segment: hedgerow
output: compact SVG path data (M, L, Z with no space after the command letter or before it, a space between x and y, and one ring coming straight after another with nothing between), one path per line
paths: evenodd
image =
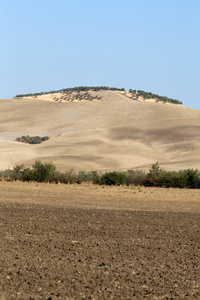
M0 178L3 178L11 180L31 181L42 182L58 183L71 184L75 183L80 184L84 182L92 182L93 184L108 185L135 185L151 187L182 188L200 189L200 172L197 170L191 169L175 171L168 171L161 169L158 163L153 164L147 173L141 170L130 170L122 172L113 171L111 172L107 172L101 175L96 171L87 172L83 170L76 173L73 168L64 173L57 171L55 165L51 162L42 163L41 161L37 160L32 166L32 168L26 168L23 164L15 166L12 170L8 169L9 170L0 171Z
M154 164L153 164L146 177L144 181L144 185L147 186L156 186L170 188L168 187L179 188L188 188L199 189L200 187L200 172L197 170L191 169L175 171L167 171L163 170L159 167L158 163Z

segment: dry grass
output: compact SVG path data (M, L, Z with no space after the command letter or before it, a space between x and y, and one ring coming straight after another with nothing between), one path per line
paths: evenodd
M35 98L0 100L0 120L1 124L0 145L0 168L11 168L15 164L24 163L29 166L37 159L44 161L52 160L61 171L65 171L70 168L90 170L111 170L137 168L148 169L151 164L159 161L160 165L166 169L173 170L191 168L200 169L199 151L200 145L200 112L183 106L144 102L131 100L122 93L111 91L90 92L102 96L103 100L79 102L55 102L52 95L39 96ZM29 145L17 143L15 138L24 135L33 135L57 137L39 145Z
M19 204L25 204L29 205L34 204L49 205L67 207L90 209L126 210L135 211L152 211L175 212L181 212L200 213L200 195L199 190L177 189L153 188L142 187L110 186L102 186L90 184L83 184L79 185L75 184L69 185L61 184L24 183L22 182L0 182L0 188L1 192L0 197L0 202Z

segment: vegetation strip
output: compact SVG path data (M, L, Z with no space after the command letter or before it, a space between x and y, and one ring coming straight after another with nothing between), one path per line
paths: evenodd
M28 97L33 96L31 97L35 97L43 95L59 93L63 93L65 95L61 96L63 97L64 100L68 100L68 98L72 98L73 100L78 99L82 100L82 99L86 98L86 100L100 99L98 98L100 97L96 97L89 95L91 94L86 93L86 95L79 95L81 94L75 95L70 95L74 92L81 93L79 92L98 91L102 90L104 91L108 90L115 91L121 91L125 92L125 88L120 88L104 86L90 86L92 87L86 86L80 86L78 87L61 89L59 90L54 90L47 92L23 94L16 95L15 98ZM165 96L161 96L150 92L146 92L141 90L137 90L129 89L129 93L131 93L134 100L137 100L140 96L144 98L145 99L155 99L156 101L160 101L166 103L166 102L176 104L182 104L182 102L176 99L169 98ZM56 96L54 100L59 101L57 100L63 99L61 98L56 98Z
M165 96L161 96L156 94L150 93L152 92L147 92L140 90L135 90L129 89L129 93L132 93L133 100L134 98L135 100L139 98L140 96L144 98L145 99L155 99L156 101L160 101L166 103L166 102L176 104L182 104L182 102L176 99L169 98Z
M22 97L37 96L51 94L58 93L62 93L71 92L69 93L76 92L87 91L91 90L93 91L108 90L112 90L125 91L125 89L123 88L110 87L104 86L95 86L91 87L85 86L78 86L80 87L66 88L58 90L54 90L47 92L33 93L25 94L21 94L14 96L17 97Z
M42 163L41 161L37 160L32 166L32 168L27 168L23 165L17 165L11 170L0 171L0 177L3 179L27 181L45 182L54 183L62 183L69 184L76 183L80 184L84 182L91 182L95 184L106 185L128 185L155 187L163 187L200 189L200 172L197 170L191 169L176 171L165 171L160 168L158 162L152 165L150 169L147 173L141 170L130 170L122 172L113 171L111 172L107 172L101 175L96 171L84 172L86 171L80 171L77 173L72 169L64 173L57 171L55 165L51 162Z

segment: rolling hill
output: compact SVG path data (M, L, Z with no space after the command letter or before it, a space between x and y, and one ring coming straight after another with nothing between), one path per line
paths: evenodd
M59 170L64 171L70 168L74 168L78 170L112 170L138 168L148 169L151 164L158 161L161 166L167 170L174 170L190 168L200 169L200 111L195 110L181 105L157 102L153 99L144 100L142 96L134 100L124 91L101 90L99 91L89 91L90 99L85 94L81 99L74 94L74 98L61 98L63 94L59 93L0 100L0 169L12 168L16 164L23 163L29 167L36 159L43 161L53 161ZM37 136L49 136L50 139L40 144L33 145L17 142L16 138L24 135Z

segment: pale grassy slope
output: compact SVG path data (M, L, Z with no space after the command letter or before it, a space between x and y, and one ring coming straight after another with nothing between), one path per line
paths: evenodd
M95 170L122 169L142 167L147 168L153 163L157 161L166 169L196 168L200 169L200 112L183 106L175 105L141 102L132 100L119 93L112 91L97 92L104 98L98 101L70 102L59 103L48 100L48 96L36 98L0 100L0 122L1 126L0 139L0 168L8 168L17 163L24 163L29 166L37 159L46 161L51 160L63 171L72 167L78 169ZM51 140L38 145L21 144L15 141L16 137L28 134L31 135L50 136Z

